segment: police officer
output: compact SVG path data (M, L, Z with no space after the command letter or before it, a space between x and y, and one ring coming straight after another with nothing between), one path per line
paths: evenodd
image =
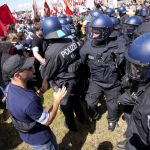
M112 32L113 24L111 20L107 15L101 14L92 21L90 25L92 27L92 31L89 36L90 38L85 43L80 52L81 58L84 64L87 64L90 69L90 74L89 85L87 93L85 100L86 100L90 118L92 120L96 120L98 119L100 114L99 114L97 106L98 100L99 99L101 98L104 93L106 97L106 103L108 111L108 129L112 132L115 128L117 120L117 98L119 94L120 96L120 82L118 79L118 70L124 58L123 55L125 48L124 44L122 40L118 38L114 40L110 39L109 37Z
M120 18L120 23L121 25L124 24L125 20L129 17L126 13L127 11L125 7L124 6L120 6L119 8L118 6L118 10Z
M117 7L119 8L117 9L119 13L120 19L120 25L121 27L120 28L122 34L124 29L125 28L124 25L125 20L129 17L126 13L127 11L125 7L123 6L119 6L121 7Z
M90 38L89 37L89 33L91 33L92 29L90 25L91 21L95 18L99 16L99 15L103 13L98 9L94 9L96 10L91 10L86 18L85 23L86 39Z
M150 24L149 13L149 9L146 7L142 7L141 12L140 10L140 15L143 19L143 21L142 25L137 28L135 32L137 35L138 36L142 35L142 34L150 32Z
M133 81L131 85L129 90L128 90L121 96L120 100L122 99L125 106L125 102L128 105L133 105L133 108L131 116L129 122L126 134L126 140L120 146L120 148L128 150L149 150L150 148L150 138L149 134L150 126L150 108L149 110L150 105L149 98L150 88L150 84L149 80L150 76L149 70L150 66L150 58L149 60L150 54L150 46L149 48L150 40L150 33L146 33L133 41L125 55L126 58L128 63L128 77Z
M43 20L42 25L44 36L45 39L49 40L49 45L45 53L46 62L45 66L42 67L41 70L42 77L47 76L48 80L52 80L55 82L55 86L62 87L64 84L67 88L68 92L60 106L61 109L65 117L65 121L66 125L69 129L73 131L77 131L77 128L75 122L75 118L74 113L76 114L76 118L81 122L83 122L84 118L83 111L79 99L78 91L79 89L78 84L79 86L78 79L79 72L80 66L80 61L79 50L80 46L74 41L71 40L73 39L65 38L65 34L62 30L61 25L57 17L51 16L53 17L47 17L47 18Z
M110 17L114 17L115 15L115 9L111 8L107 8L105 11L105 14L109 16Z
M123 31L124 34L123 35L126 41L127 48L131 43L136 37L135 32L135 31L142 23L142 18L138 16L132 16L126 19L124 25L125 23L124 33Z
M76 28L73 21L73 20L71 16L67 16L66 19L67 22L69 26L72 36L78 36L78 32L77 29L78 31L77 25L78 25L77 23Z
M111 20L113 24L113 31L110 36L113 37L118 37L122 34L120 32L120 27L119 23L120 23L118 18L116 17L110 17Z

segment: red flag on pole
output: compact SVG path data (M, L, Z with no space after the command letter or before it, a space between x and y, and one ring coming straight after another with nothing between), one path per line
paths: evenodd
M5 36L6 35L8 31L6 27L5 25L4 27L4 25L1 21L0 19L0 36Z
M0 9L0 18L1 22L5 25L4 26L10 25L12 23L16 23L16 20L10 11L8 6L9 5L5 4L1 6Z
M51 14L50 8L46 0L45 0L44 5L44 15L46 16L50 16Z

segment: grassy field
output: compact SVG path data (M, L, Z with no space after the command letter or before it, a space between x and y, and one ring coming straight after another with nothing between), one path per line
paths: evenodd
M51 128L54 132L57 138L57 141L59 145L60 150L118 150L115 145L117 141L119 141L123 139L123 133L126 128L126 124L123 120L121 116L118 123L118 126L114 132L109 132L107 129L107 118L106 120L107 113L105 105L103 102L100 106L101 113L102 115L100 119L95 123L88 125L90 124L85 124L83 125L78 122L77 123L79 130L79 132L75 133L70 131L64 127L64 118L63 113L59 111L54 121L51 126ZM28 145L21 141L16 131L11 123L10 118L8 118L8 114L7 113L3 108L1 105L0 112L0 150L31 150L31 149ZM51 105L53 101L52 93L51 89L44 94L44 106L48 109Z

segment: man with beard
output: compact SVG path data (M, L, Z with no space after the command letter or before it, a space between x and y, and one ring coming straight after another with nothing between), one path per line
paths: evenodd
M54 97L55 101L53 103L51 108L47 111L43 108L42 103L42 99L41 101L40 95L46 91L48 87L47 79L45 78L43 81L42 87L35 93L34 91L28 89L27 86L27 82L33 78L33 74L34 70L33 66L34 62L34 58L33 57L27 58L23 56L15 55L12 56L6 60L3 66L3 72L7 73L10 78L11 81L6 88L7 106L10 115L15 128L17 129L22 140L27 143L33 148L36 150L40 150L44 149L45 150L58 150L57 145L55 137L49 126L53 121L55 117L58 110L59 105L63 98L66 94L66 88L62 86L62 89L58 89L58 90L59 91L54 93Z

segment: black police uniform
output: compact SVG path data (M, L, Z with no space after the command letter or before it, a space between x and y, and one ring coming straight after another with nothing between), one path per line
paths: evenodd
M75 128L74 115L74 111L75 113L77 118L81 121L84 119L83 112L79 99L79 89L80 91L78 80L80 64L79 47L78 43L75 42L70 39L66 38L62 38L64 39L59 39L51 40L49 45L45 53L46 65L41 68L41 73L43 78L46 74L48 76L48 80L52 80L55 81L58 86L58 87L62 87L64 84L67 88L67 93L63 101L62 101L60 106L62 111L65 116L65 120L67 125L69 129L74 130Z
M126 21L129 16L126 14L125 14L121 16L120 19L120 25L123 25L125 23L125 19Z
M149 21L143 22L142 25L141 25L137 28L135 32L137 36L139 36L145 33L146 33L150 32L150 19Z
M130 119L130 120L126 134L127 141L126 146L126 150L149 150L150 148L150 108L150 103L149 99L150 95L150 82L146 83L139 86L137 92L134 93L134 99L132 95L132 101L135 105L132 112Z
M120 31L123 35L124 28L126 27L124 23L125 23L125 19L126 21L129 16L126 14L124 14L124 15L120 17Z
M139 88L143 87L143 83L141 83L138 81L137 81L130 79L126 76L124 76L125 78L123 80L127 80L123 82L122 80L122 88L123 87L125 92L121 95L118 98L118 103L122 105L123 107L123 108L125 119L127 123L128 126L129 124L129 123L131 115L133 109L135 104L136 104L136 93L138 92ZM125 136L126 134L128 132L125 132Z
M80 53L83 63L88 63L88 67L90 68L90 78L89 85L86 97L85 99L87 103L89 111L89 115L95 120L97 117L98 112L97 111L97 104L98 100L102 95L104 93L106 97L106 101L108 112L108 121L111 122L116 122L117 118L117 107L118 109L117 103L117 99L120 94L120 82L118 79L118 74L119 64L120 66L124 59L124 56L125 46L123 41L121 37L116 40L112 40L109 38L104 45L98 46L97 47L91 44L93 43L88 40L87 40L82 48Z
M126 43L126 47L128 48L128 47L136 37L136 35L134 34L129 35L127 34L123 34L122 37L122 39L123 37Z

